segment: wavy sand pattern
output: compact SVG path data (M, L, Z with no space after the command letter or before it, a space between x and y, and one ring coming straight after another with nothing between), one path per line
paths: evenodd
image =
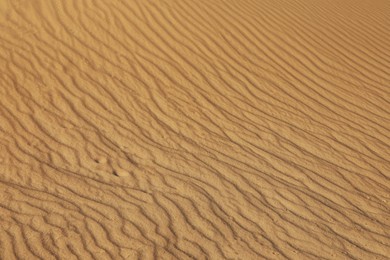
M0 259L378 259L389 259L390 249L390 2L383 0L197 0L0 0Z

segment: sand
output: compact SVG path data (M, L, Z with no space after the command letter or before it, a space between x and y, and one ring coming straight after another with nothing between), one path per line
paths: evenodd
M346 259L390 259L390 2L384 0L102 0L0 0L0 259Z

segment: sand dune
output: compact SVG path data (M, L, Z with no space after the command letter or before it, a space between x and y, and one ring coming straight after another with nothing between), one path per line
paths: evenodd
M0 259L390 259L390 2L383 0L336 1L326 0L102 0L0 0Z

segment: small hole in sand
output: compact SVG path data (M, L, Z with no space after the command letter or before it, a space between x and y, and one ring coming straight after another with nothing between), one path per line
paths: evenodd
M129 176L129 173L126 171L122 169L116 169L118 170L114 170L113 173L114 175L120 177L124 177Z
M93 160L97 163L102 164L106 164L108 160L106 160L108 159L102 156L100 156L96 158Z

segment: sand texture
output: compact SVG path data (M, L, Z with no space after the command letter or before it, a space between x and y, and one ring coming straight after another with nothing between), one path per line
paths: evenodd
M390 1L383 0L0 0L0 260L25 259L243 259L390 259Z

